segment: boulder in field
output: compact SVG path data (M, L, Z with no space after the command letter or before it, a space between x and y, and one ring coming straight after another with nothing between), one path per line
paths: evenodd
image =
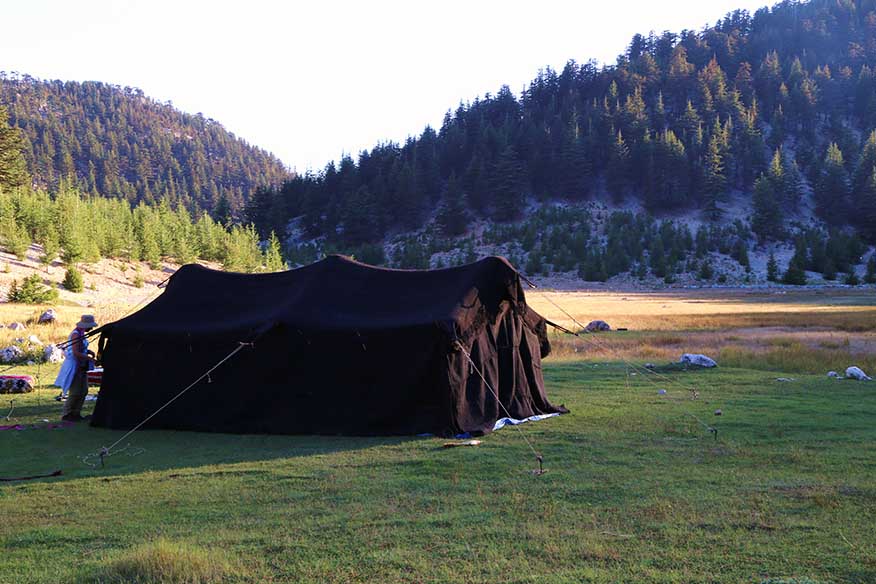
M4 363L9 363L16 362L22 359L25 353L18 347L14 345L12 345L0 350L0 360Z
M863 370L855 366L847 367L845 374L847 378L855 379L861 381L868 381L872 379L872 378L866 375Z
M65 359L65 354L63 350L54 345L49 345L44 348L43 354L45 362L54 363L59 363Z
M42 341L35 335L30 335L27 340L32 344L35 345L43 345Z
M39 316L38 321L39 324L49 324L55 322L57 318L57 312L53 309L49 309L44 312Z
M8 325L8 328L12 330L22 330L20 331L26 330L26 326L23 324L19 322L13 322Z
M698 366L708 368L716 367L717 365L716 361L707 356L700 354L692 354L686 353L681 356L680 363Z
M604 321L600 320L594 320L587 324L584 330L587 332L604 332L611 331L610 325Z
M829 371L826 375L830 378L840 378L840 375L835 371Z

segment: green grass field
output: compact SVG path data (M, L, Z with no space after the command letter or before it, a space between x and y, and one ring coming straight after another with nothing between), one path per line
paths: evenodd
M776 372L736 368L670 374L672 382L629 376L625 365L564 358L545 365L546 382L552 402L567 404L572 414L521 427L545 459L546 475L532 476L536 461L517 430L508 427L487 437L479 447L443 449L444 439L253 436L144 431L132 436L129 449L107 459L105 469L86 466L80 457L114 441L122 433L87 427L0 432L0 476L28 475L63 470L61 477L0 485L0 583L150 581L243 582L876 582L876 382L831 381L822 375L795 374L793 382L776 382ZM29 423L58 418L60 406L47 389L15 399L14 422ZM718 428L717 441L702 424ZM44 382L54 372L42 370Z

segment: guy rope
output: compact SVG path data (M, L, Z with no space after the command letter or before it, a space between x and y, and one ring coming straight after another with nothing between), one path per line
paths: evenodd
M649 383L657 388L657 384L650 376L656 377L671 385L690 391L692 398L700 396L697 388L689 385L646 367L631 362L618 352L600 341L595 333L591 331L577 319L528 278L524 275L518 272L522 280L535 290L548 302L561 312L579 328L581 332L574 332L548 321L550 325L564 333L578 337L607 352L624 363L627 368L627 387L629 387L629 369L631 368ZM718 429L706 423L697 416L689 412L682 412L695 420L707 431L713 435L717 442ZM581 333L586 333L583 337Z
M471 367L479 376L495 398L496 401L509 419L513 419L510 413L501 400L498 393L489 382L482 371L473 360L470 354L462 345L459 341L456 341L455 346L467 359ZM517 430L535 457L539 468L532 471L532 475L539 476L547 472L543 467L543 457L533 446L521 428L516 424L512 424Z
M84 463L93 466L97 466L90 461L98 457L102 468L104 465L104 459L114 454L113 449L138 430L150 420L195 386L204 379L209 379L210 375L223 364L232 358L245 348L254 346L254 342L238 342L238 344L234 349L187 386L149 415L109 446L102 447L96 451L88 454L81 458ZM115 452L120 453L128 449L130 445L126 445L124 449Z

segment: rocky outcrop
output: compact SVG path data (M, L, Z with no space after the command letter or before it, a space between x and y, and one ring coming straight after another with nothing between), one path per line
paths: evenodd
M583 331L590 332L606 332L611 331L610 325L604 321L600 320L593 320L587 324Z
M680 363L698 366L708 368L716 367L717 365L716 361L707 356L700 354L692 354L686 353L681 356Z

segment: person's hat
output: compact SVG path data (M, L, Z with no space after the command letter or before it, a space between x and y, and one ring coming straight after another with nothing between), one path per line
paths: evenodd
M81 318L80 322L78 322L76 326L83 329L88 329L93 328L98 326L93 315L85 314Z

